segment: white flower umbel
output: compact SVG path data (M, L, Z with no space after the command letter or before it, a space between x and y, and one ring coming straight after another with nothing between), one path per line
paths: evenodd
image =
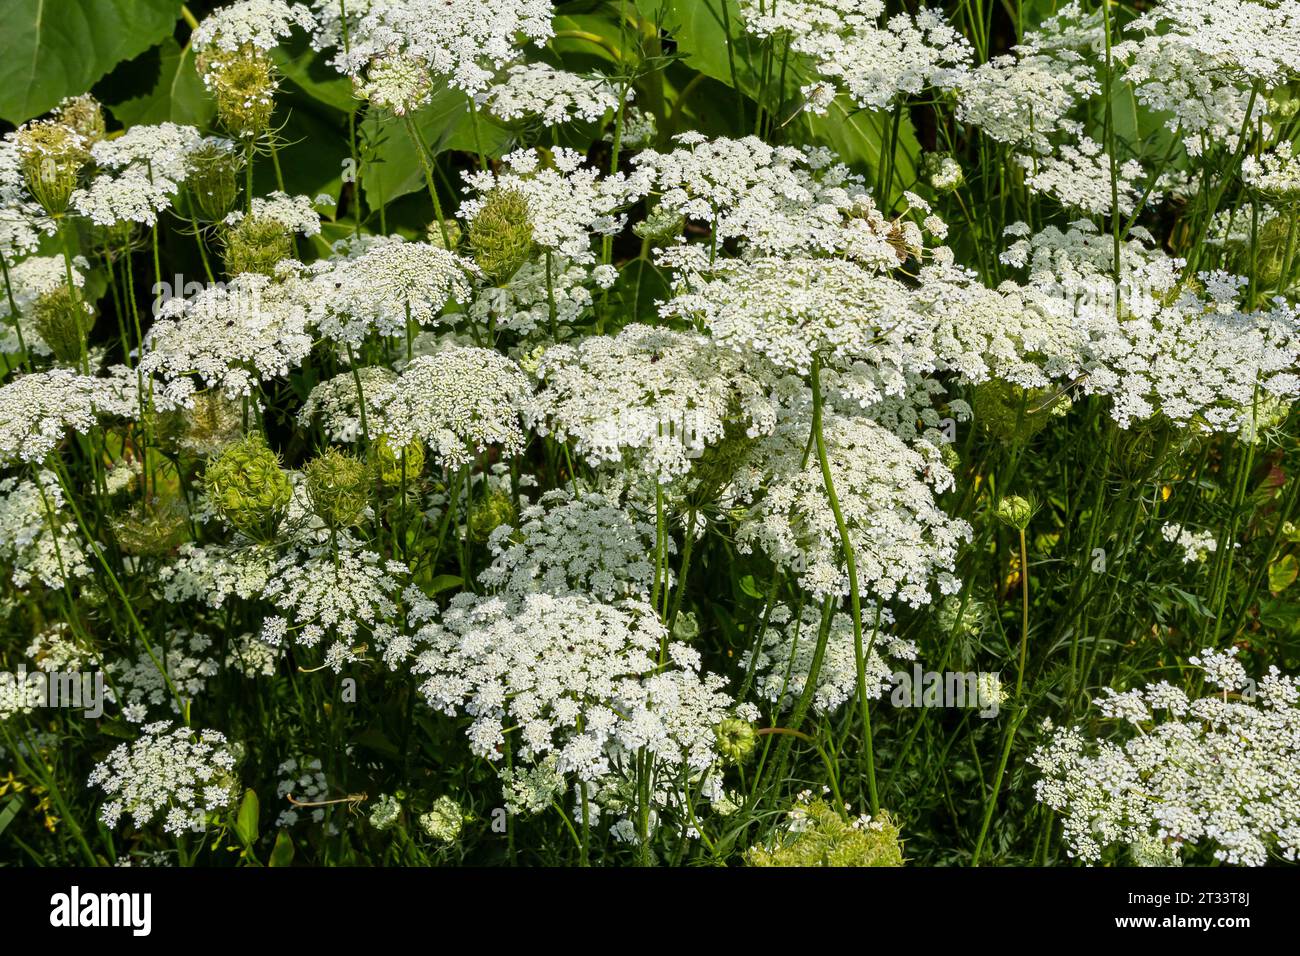
M282 0L239 0L233 3L219 8L203 20L194 31L190 42L198 53L213 48L234 53L247 45L266 52L274 49L282 39L290 36L295 26L310 31L317 26L310 9L301 3L293 3Z
M486 197L496 189L518 191L526 200L535 243L543 249L581 263L594 262L591 244L593 236L615 235L622 230L626 221L625 209L646 194L650 176L641 170L629 177L621 172L608 176L593 167L583 165L583 155L566 147L556 147L550 154L552 165L542 166L542 154L537 149L522 149L505 155L501 173L486 171L465 173L466 186L476 195L464 201L459 210L460 217L467 221L473 220L485 203Z
M1271 667L1250 700L1233 698L1251 686L1233 651L1206 651L1188 661L1204 671L1206 682L1218 688L1218 693L1194 699L1164 681L1120 693L1110 690L1098 703L1109 733L1095 740L1076 726L1054 729L1029 761L1044 775L1035 785L1037 799L1061 815L1071 854L1089 863L1100 862L1106 850L1116 845L1157 841L1174 848L1205 847L1219 862L1263 866L1271 857L1295 861L1300 847L1300 682Z
M259 274L239 274L226 285L208 287L191 299L177 298L166 300L146 339L146 348L139 367L146 373L155 373L167 380L166 393L182 402L195 390L191 376L198 376L206 386L219 388L230 398L251 395L255 384L286 374L304 360L312 346L306 310L290 287Z
M251 205L251 216L255 219L272 221L280 224L290 231L308 237L318 235L321 230L321 221L312 199L306 196L291 196L277 190L264 197L253 197ZM233 211L225 219L226 225L236 225L246 217L244 211Z
M1213 533L1208 531L1194 532L1175 522L1167 522L1161 528L1161 533L1164 540L1183 549L1182 561L1186 564L1203 562L1209 555L1217 550L1217 541Z
M408 321L420 327L437 323L445 307L453 300L468 300L470 291L469 277L476 271L473 264L453 253L424 242L407 242L398 237L381 237L353 244L348 253L311 266L299 289L313 321L322 335L345 344L358 345L372 332L388 337L407 334Z
M542 434L554 435L558 441L575 440L577 452L594 466L632 461L643 472L665 483L690 471L691 461L723 438L728 422L735 423L751 437L769 432L775 425L775 409L768 397L763 375L749 372L741 358L700 335L632 323L615 336L591 336L574 345L559 345L545 351L537 374L544 387L528 404L528 421Z
M587 492L576 498L562 489L545 493L537 504L523 508L516 526L503 525L495 529L487 541L494 560L479 576L481 583L515 600L540 592L560 595L579 592L607 602L628 597L649 598L654 576L652 556L656 530L652 519L632 513L596 492Z
M213 640L205 635L182 629L172 629L153 651L153 656L142 650L135 656L107 662L105 669L112 683L111 696L129 722L139 723L162 710L179 716L181 710L175 694L185 701L191 701L204 691L210 679L219 673L220 666L212 648ZM160 664L167 676L165 680Z
M885 4L879 0L782 0L778 3L764 3L759 0L740 0L748 32L763 39L780 34L792 52L806 56L820 75L840 85L860 107L873 110L887 107L901 95L915 95L928 88L951 88L960 78L973 54L969 42L946 22L941 13L922 7L913 15L899 14L884 20Z
M324 381L314 387L297 413L298 424L307 428L317 418L332 441L347 443L355 442L362 437L360 418L362 396L367 410L375 409L386 403L392 396L397 374L381 366L364 366L356 368L356 375L361 379L361 393L359 397L356 381L352 372L345 372Z
M465 93L479 94L489 86L498 68L523 56L520 41L542 45L553 35L551 3L547 0L497 0L487 6L478 0L377 0L343 7L335 0L312 0L319 24L312 43L318 50L334 48L332 62L341 72L358 77L374 59L401 55Z
M612 80L601 76L584 76L558 69L543 62L511 65L502 79L491 86L487 94L487 109L505 122L537 117L548 127L576 121L597 122L618 108L619 96Z
M0 479L0 559L12 567L12 581L19 588L29 588L35 580L51 589L60 589L91 573L86 552L72 515L66 511L63 490L55 474L45 469L38 471L34 480L11 477Z
M414 358L392 385L390 398L376 411L375 432L388 436L399 448L417 439L427 443L446 467L457 468L472 463L475 457L495 445L506 457L521 453L526 439L519 416L532 386L517 364L494 350L470 346L450 345L431 355Z
M0 352L17 353L23 345L31 355L48 356L52 352L36 329L31 309L38 298L45 294L66 287L68 270L65 260L60 256L33 256L8 266L8 289L4 288L0 278ZM73 259L71 272L73 284L78 290L84 289L87 263L83 257L78 256Z
M231 808L236 784L233 773L236 760L223 734L210 730L193 731L164 721L146 725L140 738L130 744L121 744L91 771L87 785L103 789L108 797L99 817L110 828L117 827L123 815L129 815L137 830L146 827L162 814L164 832L175 836L204 831L209 815Z
M19 375L0 385L0 464L41 461L60 444L68 430L83 434L95 426L97 414L130 412L122 399L135 399L135 395L123 396L121 378L83 375L67 368L59 368Z
M772 609L762 643L750 663L755 673L755 694L788 710L804 693L818 641L822 612L816 604L807 603L800 614L787 605L778 605ZM836 610L832 616L824 655L810 705L816 713L831 714L855 695L857 687L857 659L851 615ZM880 631L873 629L875 609L863 607L864 645L871 647L865 663L866 690L869 699L880 698L891 686L890 677L902 661L916 659L916 646L884 629L892 623L892 616L882 610Z
M855 557L860 591L882 602L898 600L915 608L930 602L932 586L944 594L956 593L961 584L952 574L959 545L970 537L970 528L964 521L950 518L936 505L935 494L951 486L953 479L934 446L920 440L912 447L869 419L827 415L824 428L829 463ZM744 551L758 546L769 558L796 576L799 584L817 598L848 596L849 584L842 562L841 540L817 460L804 454L809 441L809 422L796 416L756 447L739 480L761 490L737 530L737 542ZM743 499L750 497L738 483L737 492Z
M1068 208L1081 210L1094 216L1109 216L1117 200L1119 213L1127 217L1133 213L1135 203L1143 192L1145 175L1141 164L1134 160L1128 160L1118 165L1112 178L1111 161L1101 144L1083 135L1077 145L1068 143L1058 147L1053 155L1042 157L1018 157L1026 171L1025 184L1032 190L1052 196Z

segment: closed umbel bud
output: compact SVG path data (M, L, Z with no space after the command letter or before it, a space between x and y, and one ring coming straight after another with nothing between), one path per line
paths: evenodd
M724 759L734 763L744 762L753 752L757 743L757 737L754 727L748 722L738 718L725 718L714 728L718 751Z
M94 320L93 309L64 284L44 293L38 297L33 307L35 329L58 361L71 364L79 364L85 352L88 334Z
M241 274L253 273L274 277L277 264L293 256L293 235L289 228L279 221L267 217L235 215L228 218L224 236L224 254L227 274L233 277Z
M331 448L307 464L304 470L305 485L314 512L329 529L349 528L360 520L368 500L368 477L365 464L359 459Z
M106 125L102 106L93 95L89 93L65 99L55 112L57 119L66 126L70 127L83 137L86 145L89 146L104 139L106 134Z
M243 165L243 157L231 141L210 137L187 157L188 176L185 184L187 193L199 218L213 222L222 220L232 209L238 194L238 175Z
M1025 531L1036 509L1030 501L1020 496L1009 496L1001 499L998 503L996 515L998 520L1005 525L1018 531Z
M514 523L515 511L509 494L495 488L487 494L486 498L477 498L471 504L469 516L469 528L472 539L479 542L486 542L494 529L502 525Z
M485 202L469 225L468 237L475 261L487 276L498 283L508 280L532 255L533 229L526 198L518 189L496 188L487 195Z
M122 552L128 555L154 557L166 555L187 538L187 514L177 498L154 499L142 504L136 504L124 516L113 520L112 525L115 537Z
M288 477L280 466L279 456L269 448L261 434L251 434L226 450L208 465L205 475L205 483L209 497L225 519L238 530L256 541L270 543L285 515L292 496L292 487Z
M395 451L385 436L381 436L370 445L369 465L373 479L383 486L401 486L404 480L408 486L414 483L422 472L425 456L423 447L417 441Z
M21 168L28 190L45 211L52 216L62 215L67 209L72 194L78 185L80 172L90 159L88 144L84 137L71 127L56 121L48 120L33 122L19 129L15 135Z
M269 129L274 111L274 97L278 84L271 61L266 54L248 46L236 52L216 50L199 58L197 64L206 86L215 99L218 119L224 128L240 139L256 139Z

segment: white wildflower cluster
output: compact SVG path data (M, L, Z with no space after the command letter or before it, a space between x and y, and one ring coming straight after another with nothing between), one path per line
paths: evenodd
M818 606L808 603L800 612L783 603L772 608L761 646L757 647L750 665L755 673L755 693L787 710L804 694L816 650L819 644L822 613ZM810 703L815 712L831 714L855 695L858 684L856 647L851 614L835 609L829 622L826 644ZM876 609L864 606L862 625L866 690L869 699L881 698L891 685L891 677L900 661L916 659L916 646L911 642L898 638L885 629L893 620L886 610L880 609L880 627L875 626Z
M158 570L159 595L167 602L200 601L215 609L223 606L228 598L244 601L254 600L262 591L271 577L274 556L269 550L255 546L236 547L219 545L199 545L187 541L179 547L177 555Z
M69 270L67 261L61 256L43 256L35 255L24 259L8 267L8 282L0 296L0 352L14 354L26 349L30 355L45 356L51 355L51 349L41 336L33 320L32 307L41 296L66 288L70 270L73 284L80 294L85 287L87 261L81 256L74 257Z
M720 345L744 354L758 353L779 367L807 375L817 354L838 362L865 361L877 367L886 382L886 392L902 389L905 372L929 370L934 362L924 343L927 322L913 307L911 291L901 282L841 259L764 257L751 260L720 260L712 271L684 275L683 290L660 307L663 317L678 317L697 323Z
M595 123L619 107L619 97L612 80L598 76L590 77L555 68L543 62L512 65L501 80L490 87L487 96L487 109L505 122L537 117L546 125L554 126L578 120Z
M649 598L655 570L651 559L655 538L654 519L631 512L597 492L588 492L576 497L563 489L545 493L536 504L523 508L516 526L505 524L493 530L488 541L493 563L478 576L482 584L518 601L531 593L584 594L609 602L628 597Z
M549 268L545 255L525 262L503 285L480 287L467 309L468 316L482 328L494 323L497 328L525 335L540 329L550 331L552 313L556 329L571 327L591 311L593 300L592 288L608 289L618 274L612 267L582 265L563 256L552 255Z
M342 8L333 0L313 0L318 22L312 44L319 50L334 48L333 64L342 72L358 78L377 61L382 63L398 56L408 61L413 76L417 66L425 74L434 74L466 94L480 94L490 85L497 70L522 56L519 39L541 45L552 37L552 6L549 0L501 0L486 7L475 0L375 0Z
M525 198L533 228L533 240L541 248L579 263L594 262L591 246L592 237L619 233L626 223L625 209L647 193L649 176L642 170L629 176L621 172L609 176L584 163L584 157L575 150L560 146L550 152L550 165L543 165L543 156L537 149L520 149L505 155L501 172L482 171L465 173L465 181L474 196L465 200L459 208L459 216L467 222L474 219L494 190L516 191Z
M176 715L181 715L181 702L189 702L203 692L209 681L220 672L220 665L213 653L213 640L208 636L183 629L172 629L152 652L141 650L137 656L108 662L105 669L113 687L108 691L128 722L141 723L158 710L164 708Z
M692 460L723 438L730 423L751 437L771 431L776 422L775 407L768 397L764 376L751 374L739 357L703 336L632 323L615 336L590 336L575 345L558 345L545 351L537 373L543 387L527 404L529 423L541 434L575 442L577 452L593 465L632 463L638 470L665 483L690 471Z
M237 0L237 2L218 8L201 22L192 35L191 42L195 50L200 52L213 49L236 53L248 45L264 52L274 49L281 39L291 36L294 26L311 31L316 25L310 9L306 5L280 0Z
M373 630L395 614L396 608L392 598L408 575L407 567L396 561L386 561L374 552L360 548L323 545L300 550L292 549L276 562L261 594L287 616L268 618L263 624L262 639L273 646L280 646L290 634L294 643L313 648L328 634L340 638L326 652L326 658L336 672L349 660L355 659L347 643L356 638L362 627Z
M87 785L103 789L108 797L99 818L112 829L126 814L138 830L147 826L162 815L164 832L176 836L205 831L209 816L231 808L235 794L235 757L224 734L209 729L194 732L186 728L174 728L166 720L144 726L142 736L134 742L117 746L90 774Z
M310 197L298 195L293 196L277 191L265 197L253 197L250 214L253 219L271 221L279 224L289 231L308 237L318 235L321 230L321 219ZM225 219L226 224L232 226L239 224L245 218L246 212L233 210Z
M358 346L372 331L382 336L406 335L409 322L421 327L434 324L451 300L468 300L474 265L455 254L427 243L403 241L400 237L384 237L351 244L344 253L308 268L298 291L319 334L344 344Z
M245 632L231 641L224 662L226 668L242 674L246 678L272 677L278 672L279 663L283 656L283 649L273 647L262 641L258 635L252 632Z
M469 464L490 447L499 447L505 456L521 453L526 439L519 416L532 386L517 364L494 350L471 346L450 345L434 354L415 358L392 384L389 399L376 410L376 430L402 447L418 439L431 447L443 464L452 469Z
M637 169L653 174L653 188L658 197L657 215L684 218L709 224L717 243L736 242L742 249L772 255L803 251L842 254L869 265L890 268L899 265L899 247L889 239L898 230L880 214L861 179L823 147L772 146L756 137L708 139L698 133L685 133L675 137L676 148L669 152L642 151L632 160Z
M1186 564L1202 562L1212 553L1217 550L1217 541L1210 531L1192 531L1175 522L1167 522L1161 528L1161 534L1164 540L1183 549L1182 561Z
M391 398L398 374L381 366L361 366L353 371L343 372L316 385L299 408L296 419L305 428L318 419L331 441L344 443L354 442L362 438L361 407L363 399L367 411L379 408ZM356 380L359 376L361 383L359 392Z
M1137 160L1125 160L1112 172L1111 161L1100 144L1084 135L1077 144L1067 143L1058 147L1054 155L1043 157L1021 157L1020 162L1027 168L1026 185L1032 190L1052 196L1064 206L1098 216L1108 216L1117 212L1125 216L1131 215L1144 187L1144 170Z
M1044 775L1034 786L1039 800L1061 815L1070 852L1086 862L1100 862L1108 847L1154 840L1177 849L1205 847L1215 859L1229 864L1264 865L1271 857L1294 861L1300 848L1300 682L1272 668L1255 688L1232 651L1206 651L1188 661L1204 671L1205 680L1220 692L1195 699L1165 681L1121 693L1112 691L1099 703L1103 718L1118 725L1107 737L1092 739L1076 726L1054 729L1030 760ZM1236 693L1254 689L1252 698L1232 699Z
M49 673L80 671L93 659L93 654L67 622L56 622L36 635L26 649L26 656L34 662L39 670Z
M430 706L451 716L463 712L474 719L468 731L471 751L492 761L501 760L506 726L518 735L512 744L516 761L535 762L554 752L557 772L589 783L616 772L624 757L642 749L664 767L706 769L717 760L713 727L734 707L719 676L699 673L699 654L684 645L669 641L663 625L649 605L634 601L609 606L582 595L530 594L516 610L500 598L482 599L466 594L457 596L438 622L425 624L416 635L421 647L412 669ZM662 669L656 661L663 648L672 664Z
M859 589L883 601L899 600L915 608L930 602L932 585L943 594L957 593L961 583L952 575L958 547L971 536L966 522L948 517L939 507L934 496L952 485L952 475L942 463L937 448L924 441L911 447L872 420L834 415L824 422L827 452L837 494L856 559ZM737 493L744 499L753 496L753 504L737 530L737 542L745 550L759 547L769 558L795 575L801 586L816 598L848 596L849 584L841 559L841 541L817 460L804 456L809 434L808 422L795 420L780 426L771 438L758 443L738 483Z
M289 757L278 766L276 772L279 779L276 790L277 797L288 802L290 797L299 803L319 802L329 798L329 788L322 761L316 757ZM276 827L292 827L306 819L318 824L324 820L325 807L303 808L290 804L277 816Z
M120 375L104 376L82 375L69 368L57 367L48 370L15 376L0 386L0 464L19 462L38 463L58 447L69 430L82 434L91 430L100 414L131 416L138 411L137 395L129 390L134 387L134 377L128 385Z
M148 374L157 374L166 380L165 395L184 404L196 389L193 377L197 376L205 386L219 389L229 398L249 397L262 381L286 375L306 357L312 346L307 312L290 287L262 275L249 273L236 276L227 284L208 287L190 299L176 297L165 301L147 337L145 352L138 367Z
M1242 181L1275 203L1292 205L1300 201L1300 158L1294 156L1292 143L1284 140L1272 150L1259 156L1247 156L1242 163Z
M27 588L34 580L51 589L61 589L91 574L89 558L73 517L66 508L66 499L60 482L53 472L41 468L32 479L13 477L0 478L0 560L12 566L12 581L18 588Z
M858 106L869 109L885 108L901 95L916 95L929 88L944 89L956 86L973 55L969 42L937 12L923 6L913 15L899 14L884 20L885 4L879 0L790 0L766 4L758 0L742 0L741 5L749 32L758 37L783 36L792 52L808 57L818 74L842 87Z
M158 212L168 207L188 173L187 157L204 142L201 134L193 127L166 122L155 126L134 126L117 138L103 140L91 146L91 154L103 172L93 178L88 186L73 193L71 202L77 211L98 225L113 226L123 223L138 223L149 226L156 225Z
M12 132L0 139L0 253L11 269L15 258L34 252L40 244L42 236L54 232L55 226L35 202L26 186L22 172L20 148Z

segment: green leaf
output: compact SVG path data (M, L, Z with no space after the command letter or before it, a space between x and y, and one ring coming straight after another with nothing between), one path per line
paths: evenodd
M656 22L673 37L685 64L698 71L732 86L733 57L737 83L741 89L752 94L757 83L757 65L760 59L751 53L751 48L756 46L743 28L743 20L737 0L637 0L637 8L643 17ZM729 43L733 44L731 57L728 53Z
M1300 571L1300 563L1294 554L1287 554L1270 565L1268 572L1268 583L1270 592L1277 595L1295 582Z
M157 84L149 94L128 100L110 107L115 117L126 126L169 122L203 128L209 124L215 112L215 102L208 94L195 68L193 52L188 45L183 48L169 36L161 46L161 70Z
M845 94L840 94L832 102L825 116L806 115L813 136L830 147L842 161L851 166L864 167L874 173L879 171L888 147L892 122L892 114L859 109ZM900 122L894 161L893 186L885 200L885 206L891 206L903 189L914 189L917 177L914 160L921 152L910 119L904 116Z
M456 587L461 586L464 582L463 578L445 573L434 578L427 590L428 595L432 596L446 590Z
M268 867L287 867L291 865L294 855L294 844L287 830L280 830L278 834L268 862Z
M404 120L376 111L370 111L361 125L362 142L378 143L371 156L362 161L361 175L367 202L373 208L407 194L426 189L424 173L416 147L406 129ZM477 145L465 95L458 90L444 89L434 95L430 104L413 114L412 118L425 144L434 155L450 150L477 152ZM478 124L484 152L493 158L502 155L513 137L509 132L491 122L480 111ZM450 216L453 209L443 209Z
M0 0L0 118L17 124L52 109L64 98L85 92L119 62L136 56L169 36L179 15L182 0Z
M0 811L0 835L4 832L17 815L21 808L23 801L21 796L17 794L13 794Z
M260 807L258 798L254 789L246 789L237 816L235 829L237 834L246 847L252 847L258 838L258 823L260 812Z

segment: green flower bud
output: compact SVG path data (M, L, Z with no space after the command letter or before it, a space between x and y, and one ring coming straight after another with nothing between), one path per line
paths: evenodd
M188 176L185 185L186 191L199 218L213 222L221 221L233 209L239 190L239 175L245 159L230 140L209 138L187 157Z
M510 495L500 489L492 489L485 498L475 498L471 504L469 516L469 527L471 538L478 542L485 542L495 528L508 524L512 524L515 518L515 510Z
M960 164L948 153L927 153L922 161L922 175L936 192L951 192L959 188L964 181L964 174Z
M168 554L188 538L188 518L182 503L175 497L153 498L146 502L136 504L124 515L112 521L113 533L123 554L146 557L158 557Z
M659 246L666 245L676 239L680 234L685 225L685 217L664 206L660 205L651 210L644 220L633 225L633 232L653 245Z
M757 738L754 727L748 722L737 718L724 718L715 729L718 753L726 760L733 763L740 763L746 760L756 748Z
M459 247L463 237L463 231L459 223L455 219L435 220L426 228L427 240L433 246L455 252ZM444 226L447 234L444 240Z
M269 543L275 539L276 532L287 511L292 495L292 487L287 475L280 466L279 456L267 446L264 438L257 433L249 435L227 449L207 466L205 483L209 497L225 519L239 531L258 542Z
M88 334L94 322L94 316L92 308L65 285L61 285L39 296L33 306L34 326L41 338L48 346L58 361L71 364L79 364L85 352Z
M291 230L279 221L265 217L249 216L240 216L235 223L226 227L224 234L224 251L227 275L233 276L248 273L274 276L276 267L280 262L293 257L293 238Z
M368 501L369 481L365 463L359 459L331 448L307 464L304 469L306 490L315 514L331 529L350 527L360 520Z
M191 407L179 413L182 417L182 430L176 440L178 448L196 455L207 457L218 454L239 439L242 431L242 411L237 403L227 398L218 390L195 394Z
M458 803L449 796L444 795L436 800L430 810L420 816L418 821L421 828L429 837L444 843L452 843L458 839L462 830L465 817L464 811Z
M67 210L73 191L77 188L81 171L91 158L86 139L73 128L58 121L47 120L32 122L19 129L15 136L20 166L26 185L35 199L50 216L60 216Z
M693 640L699 636L700 628L696 615L692 612L680 612L674 624L672 630L673 637L679 641L688 642Z
M369 818L370 825L380 831L385 831L394 827L398 821L402 809L400 800L395 795L381 794Z
M1024 531L1030 522L1036 509L1030 501L1020 496L1009 496L1001 499L998 503L996 517L1003 524L1018 531Z
M65 99L55 111L55 115L60 122L71 128L83 137L87 147L104 139L106 135L106 127L103 108L92 94L88 93Z
M408 487L414 484L421 474L424 466L425 454L423 447L417 440L397 451L392 448L386 436L381 436L371 444L369 452L369 465L373 479L382 485L400 487L404 480Z
M482 207L469 225L468 238L475 261L486 276L498 283L508 280L531 256L533 245L533 228L526 198L519 190L497 187L488 194Z
M217 49L200 56L196 64L209 91L215 98L218 121L239 139L256 139L269 129L274 111L274 96L279 86L272 62L266 54L250 46L234 52Z

